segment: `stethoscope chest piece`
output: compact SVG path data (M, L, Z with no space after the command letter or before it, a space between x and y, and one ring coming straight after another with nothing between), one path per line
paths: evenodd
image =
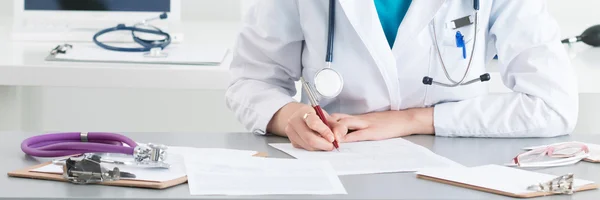
M330 68L323 68L316 73L314 79L315 88L318 93L323 97L328 98L334 98L341 93L344 83L342 76L336 71Z
M151 49L150 50L150 51L144 54L145 57L156 58L163 58L168 56L168 54L162 51L164 50L160 47L155 47Z

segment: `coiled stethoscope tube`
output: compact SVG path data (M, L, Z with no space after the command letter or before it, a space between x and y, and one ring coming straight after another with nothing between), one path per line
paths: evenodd
M124 24L118 24L117 26L105 29L100 31L93 36L93 40L95 44L105 49L114 51L131 52L146 52L156 48L165 49L171 42L171 36L167 33L156 27L147 24L148 22L159 19L165 19L168 17L165 12L158 17L147 19L143 21L132 26L127 26ZM138 48L133 48L112 46L101 42L97 39L102 35L114 31L131 31L132 39L138 44L142 46ZM159 35L164 37L164 39L158 40L149 40L143 39L137 36L136 33L137 32ZM153 29L138 28L139 25L144 25L152 27Z

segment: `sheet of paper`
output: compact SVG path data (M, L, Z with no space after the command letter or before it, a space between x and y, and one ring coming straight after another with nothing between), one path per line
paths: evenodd
M57 54L55 59L60 59L80 61L114 62L154 63L159 64L185 64L208 65L217 65L221 63L228 52L227 46L219 46L215 45L207 46L195 46L171 45L166 48L163 53L169 54L165 57L155 57L149 58L144 56L145 52L129 52L109 51L101 48L94 44L74 44L72 49L67 50L66 54ZM124 44L118 44L122 46Z
M288 195L299 194L325 195L330 194L346 194L346 191L329 163L322 161L301 161L293 159L260 158L256 157L233 159L213 158L208 159L196 160L186 160L186 166L188 177L188 182L189 190L191 195L267 195L284 194Z
M61 174L63 173L63 169L62 166L58 165L50 164L42 167L30 170L31 171L35 172L50 173L57 174Z
M186 159L201 159L208 156L227 157L249 157L254 155L258 153L257 151L243 150L230 149L218 148L201 148L187 147L173 146L169 146L168 151L171 154L181 155Z
M495 165L487 165L483 166L468 168L451 168L429 169L422 170L416 173L422 175L471 185L477 186L515 194L523 194L529 193L533 192L526 189L528 186L539 183L546 182L555 178L558 176L528 171L510 167ZM577 188L594 182L578 179L574 179L574 187Z
M208 157L229 158L250 157L256 154L256 151L213 148L202 148L184 147L170 146L168 149L168 161L171 165L170 169L151 168L143 168L130 166L103 164L104 167L110 168L117 167L122 171L132 173L137 176L134 178L123 178L126 179L152 181L160 182L172 180L185 176L185 166L183 160L187 159L191 160L204 159ZM63 170L61 165L47 165L30 171L62 174ZM132 161L131 158L112 157L111 159L121 161Z
M281 150L294 157L301 160L317 160L328 161L332 164L338 175L364 174L415 171L422 168L439 167L461 167L463 166L444 157L440 156L421 146L400 138L378 141L370 141L340 144L339 152L335 150L330 152L313 152L295 148L289 143L281 143L269 144L275 148Z

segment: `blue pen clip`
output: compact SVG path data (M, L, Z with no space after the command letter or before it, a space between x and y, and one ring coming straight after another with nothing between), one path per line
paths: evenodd
M456 43L457 47L462 48L463 52L463 59L466 59L466 47L464 39L464 37L460 31L457 31L455 38L456 36Z

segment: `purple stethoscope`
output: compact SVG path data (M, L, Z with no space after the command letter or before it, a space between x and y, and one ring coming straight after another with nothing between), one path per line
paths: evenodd
M151 144L139 144L127 137L116 133L92 132L70 132L68 133L55 133L35 136L27 139L22 142L21 147L22 151L28 155L36 157L59 157L70 156L89 153L114 153L132 155L134 162L128 163L120 162L117 164L127 164L149 166L167 168L170 166L166 162L166 151L167 147L163 145Z

